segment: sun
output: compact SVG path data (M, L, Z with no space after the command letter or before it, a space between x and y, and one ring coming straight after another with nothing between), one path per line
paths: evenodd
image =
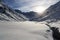
M44 12L46 8L42 6L35 6L37 7L33 7L33 11L40 13Z

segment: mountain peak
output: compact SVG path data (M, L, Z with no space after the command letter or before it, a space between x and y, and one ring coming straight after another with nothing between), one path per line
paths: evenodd
M46 10L45 10L44 14L45 14L43 18L39 20L42 21L48 20L51 21L56 21L60 20L60 1L55 4L51 6Z

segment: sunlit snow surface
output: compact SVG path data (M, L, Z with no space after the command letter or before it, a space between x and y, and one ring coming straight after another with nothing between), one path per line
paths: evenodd
M45 24L38 22L40 23L36 22L29 22L25 21L27 22L0 22L0 40L53 40L52 35L52 31L48 32L45 30L50 30Z

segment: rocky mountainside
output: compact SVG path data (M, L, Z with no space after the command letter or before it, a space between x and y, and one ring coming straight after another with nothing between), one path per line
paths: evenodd
M29 19L27 18L23 15L18 13L14 10L8 6L3 3L0 3L0 20L3 21L24 21Z
M28 21L36 21L34 19L38 18L40 15L39 16L36 12L32 11L28 12L23 12L17 9L15 9L15 11L21 14L22 14L30 20Z
M60 0L59 2L51 6L46 10L45 9L44 15L45 16L40 19L38 17L39 20L37 21L47 21L45 20L52 22L60 20Z

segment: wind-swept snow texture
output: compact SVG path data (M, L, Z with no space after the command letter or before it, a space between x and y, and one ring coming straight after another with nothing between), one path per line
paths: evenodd
M48 32L45 30L51 30L44 24L32 22L0 22L0 40L53 40L52 35L52 31Z
M11 8L7 5L3 3L0 3L0 20L3 21L23 21L28 20L25 16L16 12L15 11L15 10Z

